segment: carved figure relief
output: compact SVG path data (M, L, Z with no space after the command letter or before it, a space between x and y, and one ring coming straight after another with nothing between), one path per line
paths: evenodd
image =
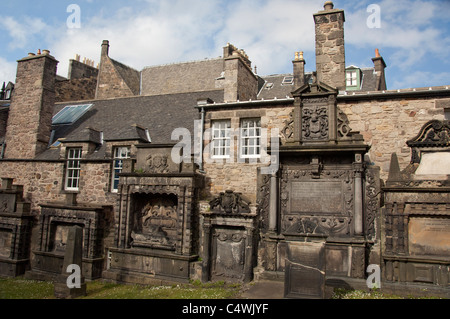
M165 155L149 155L147 158L147 171L151 173L156 173L160 174L163 173L167 173L169 165L168 164L168 157Z
M133 240L133 246L150 246L156 244L170 247L174 246L172 238L176 232L177 220L177 207L170 199L164 198L160 198L156 200L151 200L136 214L134 231L130 234Z
M302 138L305 140L323 140L328 138L328 106L312 105L314 106L304 106L302 112Z

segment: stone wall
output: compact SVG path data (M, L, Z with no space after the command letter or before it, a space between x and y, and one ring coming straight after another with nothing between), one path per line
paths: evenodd
M38 55L32 55L18 61L17 76L17 81L9 112L8 123L6 135L6 142L7 146L5 154L5 158L17 158L22 159L33 158L38 154L45 150L48 145L51 129L51 121L53 114L53 107L55 96L54 87L57 61L46 52L44 54Z
M54 102L80 101L85 100L91 100L95 98L96 89L97 85L97 77L82 78L70 80L57 81L55 85L56 97Z
M364 138L365 143L371 146L369 153L370 161L381 167L381 178L385 180L387 179L392 152L396 152L398 156L400 165L402 169L408 165L411 159L410 148L406 145L406 141L415 137L419 132L421 127L427 122L433 119L444 120L444 112L445 102L449 103L450 99L436 98L432 97L426 98L409 98L404 96L397 98L364 100L354 101L338 102L339 108L347 115L350 122L350 126L353 131L360 131Z
M126 82L120 75L117 71L112 60L107 56L102 58L98 79L96 95L96 99L105 99L118 97L122 97L133 96L135 95L131 89L128 86Z
M257 186L257 171L258 167L264 167L270 165L266 158L251 160L247 159L243 162L238 162L239 158L239 132L240 120L246 118L261 118L261 127L267 129L266 147L270 142L271 131L274 127L280 130L284 125L284 121L288 120L292 107L281 104L276 106L272 105L270 108L250 109L244 110L241 109L216 111L212 113L207 112L205 127L206 130L210 128L214 120L220 120L225 119L231 121L231 127L235 134L233 146L234 156L228 160L211 160L208 154L204 154L204 169L206 172L206 188L204 197L213 197L226 190L232 190L236 192L240 192L250 200L253 206L256 202ZM204 148L211 142L208 139L205 143Z

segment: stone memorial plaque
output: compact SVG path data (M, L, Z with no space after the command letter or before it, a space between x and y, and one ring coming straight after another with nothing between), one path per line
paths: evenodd
M409 223L409 249L411 255L447 255L450 250L450 218L440 217L411 217Z
M310 212L325 213L332 213L341 212L343 209L343 202L342 181L321 181L307 182L303 181L301 182L291 182L290 193L290 206L291 212L299 212L306 213Z
M0 257L4 257L9 258L10 256L11 250L11 246L12 232L8 230L1 230L0 228Z
M324 242L316 243L294 242L287 242L287 251L285 277L285 298L320 299L324 298L325 277L325 246Z

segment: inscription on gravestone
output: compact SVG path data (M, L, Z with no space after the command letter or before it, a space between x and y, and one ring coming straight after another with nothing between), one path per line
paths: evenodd
M446 255L450 249L450 218L441 218L411 217L409 224L409 249L411 254L418 255Z
M342 181L321 181L307 182L301 181L303 182L291 182L290 201L291 212L306 212L333 213L343 211Z

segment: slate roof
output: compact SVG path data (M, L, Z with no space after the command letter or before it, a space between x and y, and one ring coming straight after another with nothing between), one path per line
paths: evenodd
M194 120L200 119L199 111L195 108L198 99L209 98L218 103L223 103L223 90L164 95L144 96L75 102L56 103L54 115L66 105L78 105L92 103L92 107L79 119L75 123L68 125L52 125L55 131L53 141L63 137L68 142L83 142L90 141L95 142L99 141L97 132L103 132L103 139L106 141L137 140L141 142L148 142L144 129L148 129L152 144L165 144L177 142L171 140L172 131L176 128L186 128L193 133ZM54 159L57 155L54 150L49 149L37 158L42 159ZM105 150L99 150L97 157Z
M257 98L260 100L264 99L265 100L273 99L275 98L279 99L288 97L292 97L291 92L295 90L294 84L283 84L284 78L288 76L293 76L293 74L275 74L277 75L261 76L261 77L265 82L259 92ZM305 83L308 82L312 74L310 73L305 73Z
M375 91L376 89L377 80L377 76L374 70L374 68L361 68L362 74L363 72L361 86L361 91Z

